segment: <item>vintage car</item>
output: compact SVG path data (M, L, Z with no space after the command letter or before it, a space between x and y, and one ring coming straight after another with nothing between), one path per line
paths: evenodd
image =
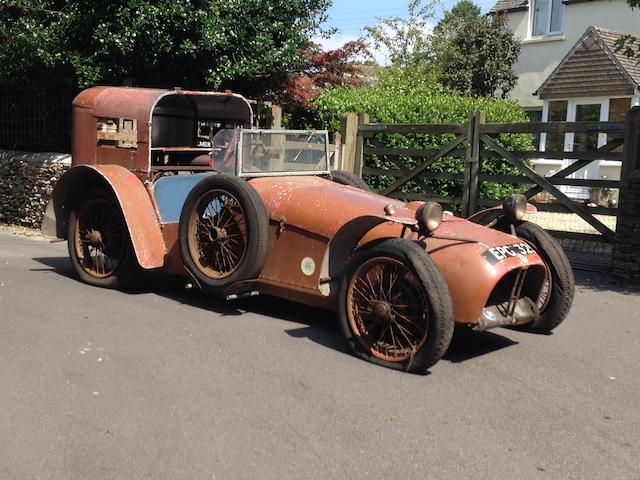
M574 282L571 268L561 248L543 229L522 219L533 208L521 194L507 197L502 206L478 213L469 219L458 218L434 202L404 202L372 193L363 181L350 173L330 171L327 131L262 130L254 128L251 104L238 94L117 87L94 87L81 92L73 102L73 166L56 184L42 226L43 235L67 240L71 262L81 281L100 287L123 288L134 282L142 270L159 270L183 276L206 293L228 299L264 293L337 312L342 332L355 355L387 367L423 373L446 353L457 322L478 331L503 326L545 333L557 327L566 316L573 301Z

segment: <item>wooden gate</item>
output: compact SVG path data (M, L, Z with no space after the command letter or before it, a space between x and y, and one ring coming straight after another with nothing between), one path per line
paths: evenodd
M596 160L622 161L622 175L640 167L639 152L640 108L636 107L630 111L626 122L560 122L538 123L486 123L484 112L471 112L468 122L461 124L429 124L419 125L373 124L361 121L358 127L358 140L355 151L355 171L374 183L382 177L387 180L378 193L406 200L427 199L441 202L467 216L480 209L495 205L500 202L500 198L486 198L480 195L480 185L484 182L525 186L519 189L530 199L544 191L554 197L552 202L533 202L540 211L574 213L594 228L599 234L575 234L559 230L554 232L558 236L612 242L616 233L594 215L617 215L617 205L596 206L574 200L558 187L563 185L593 189L619 189L620 180L572 178L568 177ZM537 149L531 141L531 149L516 150L507 148L501 140L503 135L520 134L564 136L569 133L584 135L598 139L601 146L591 151L566 152L562 149ZM409 136L442 136L439 148L400 148L388 145L388 140L394 133ZM572 160L569 166L547 177L541 176L530 167L530 159L561 159ZM445 196L435 194L429 183L435 180L459 183L458 194ZM505 162L512 168L510 174L493 174L483 171L483 163L491 160ZM454 166L453 171L440 171L432 168L437 161L445 158ZM410 192L405 188L410 182L414 188ZM414 191L417 184L422 191Z

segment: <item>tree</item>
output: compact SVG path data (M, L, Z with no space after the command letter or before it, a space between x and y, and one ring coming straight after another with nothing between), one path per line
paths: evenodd
M377 25L364 28L365 34L364 39L372 44L372 48L376 51L388 53L390 61L393 66L404 67L423 61L427 51L428 39L428 33L430 29L430 21L434 16L434 10L435 0L410 0L408 4L408 15L404 17L393 16L380 19Z
M504 97L515 85L517 78L511 67L517 61L521 45L506 24L506 18L502 15L487 17L476 14L476 10L470 7L468 1L464 0L456 5L465 16L446 15L434 31L432 46L433 57L441 73L440 80L444 85L466 95L486 96L490 97L499 96Z
M280 84L304 66L304 59L299 53L307 47L310 36L319 32L330 0L121 0L102 2L91 0L6 0L0 4L0 86L51 85L83 87L100 83L117 84L127 81L135 85L218 89L233 88L246 94L254 95Z
M281 103L296 108L307 108L326 88L349 85L359 85L362 81L358 71L359 63L356 59L366 53L366 45L362 40L347 42L339 49L324 51L318 44L310 43L304 53L305 65L301 73L292 77L280 90L283 95Z
M285 121L291 128L304 128L310 121L310 109L317 98L328 88L360 85L363 81L361 72L362 64L361 59L366 56L367 51L366 44L360 40L345 43L341 48L325 51L318 44L310 43L304 52L305 64L302 72L293 76L285 83L267 94L269 98L281 105L286 113Z
M640 37L632 35L624 35L616 41L615 46L616 52L621 53L631 59L635 59L640 64ZM628 5L630 6L632 10L640 7L640 0L627 0Z
M474 21L480 18L481 14L481 9L470 0L460 0L449 10L445 11L443 17L438 23L434 29L433 35L436 39L444 37L449 38L457 33L459 26L463 23L469 21Z

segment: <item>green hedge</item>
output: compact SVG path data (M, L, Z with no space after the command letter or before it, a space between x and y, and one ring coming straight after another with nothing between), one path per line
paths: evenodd
M341 115L345 112L368 113L371 123L467 123L469 111L482 110L486 112L488 122L526 122L527 118L522 108L512 101L475 97L464 97L447 91L435 82L432 76L427 72L411 74L404 71L382 72L377 84L349 88L345 87L327 90L317 100L311 109L312 117L306 126L339 131ZM456 137L451 134L422 134L414 135L382 134L375 137L391 148L439 148ZM436 195L458 197L462 196L462 183L455 181L434 180L425 182ZM510 150L533 150L532 136L528 134L506 134L499 137L500 143ZM481 197L500 199L506 195L521 190L518 186L484 182L481 186ZM430 170L437 172L463 172L465 163L459 159L446 157L434 163ZM518 170L501 160L483 161L482 172L497 174L518 174ZM399 167L388 156L368 156L366 162L367 167L392 169ZM374 189L381 189L395 180L389 176L369 176L364 178ZM415 182L408 182L402 192L423 192L423 188ZM401 157L400 161L410 168L421 162L421 158Z

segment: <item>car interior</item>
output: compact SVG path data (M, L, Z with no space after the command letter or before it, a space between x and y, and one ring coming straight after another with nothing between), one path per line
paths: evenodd
M243 98L230 95L206 95L174 94L162 97L157 103L152 113L151 140L151 170L158 172L173 171L226 170L229 158L235 148L235 137L232 133L240 127L250 128L252 120L251 108Z

